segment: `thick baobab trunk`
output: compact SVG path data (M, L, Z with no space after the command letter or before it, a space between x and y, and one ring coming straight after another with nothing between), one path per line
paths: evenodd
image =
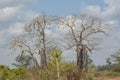
M47 64L46 53L44 49L43 51L43 66L44 68Z
M82 63L83 65L82 60L82 55L84 55L80 52L82 52L82 46L78 45L77 46L77 65L80 70L82 67Z
M87 65L88 59L87 60L88 56L87 58L87 53L86 49L83 45L81 46L82 45L77 45L77 65L80 71L81 69L82 71L87 69Z
M46 54L42 51L39 51L40 56L40 60L41 68L44 68L47 64L46 58Z
M41 68L44 68L47 64L46 54L45 47L46 49L45 40L45 34L44 30L41 32L42 36L42 40L41 38L42 42L42 45L41 43L42 47L39 51L40 57L40 62Z

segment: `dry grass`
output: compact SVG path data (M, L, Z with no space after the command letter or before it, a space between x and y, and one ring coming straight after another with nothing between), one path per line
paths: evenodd
M120 77L100 77L98 78L96 79L98 80L120 80Z

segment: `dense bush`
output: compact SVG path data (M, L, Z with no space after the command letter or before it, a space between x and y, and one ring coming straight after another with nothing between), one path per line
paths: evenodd
M1 65L0 68L0 80L13 80L18 77L19 77L19 79L24 77L24 76L27 71L27 69L25 68L20 68L10 69L9 67Z
M62 60L61 53L59 50L55 50L55 52L54 50L50 56L49 55L49 60L48 64L44 69L36 68L32 68L28 69L24 67L20 67L12 69L11 69L8 67L4 66L0 66L0 80L79 80L79 78L82 80L94 80L95 78L95 71L96 71L95 67L93 67L89 66L88 70L83 74L81 78L80 77L79 75L81 74L78 72L78 68L76 64L73 62L66 62Z

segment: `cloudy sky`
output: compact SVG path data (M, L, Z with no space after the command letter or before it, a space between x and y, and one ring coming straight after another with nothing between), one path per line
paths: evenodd
M23 30L23 25L37 16L42 14L44 12L50 15L54 15L67 17L68 16L74 14L79 14L77 13L83 14L85 13L90 14L94 16L97 16L105 20L114 26L113 30L109 32L108 36L106 36L106 38L100 42L100 46L99 44L100 49L94 52L95 53L91 56L94 61L95 64L105 64L105 61L107 57L108 57L117 50L118 50L120 46L119 47L120 36L119 38L120 32L120 27L119 29L120 21L120 8L119 3L120 5L120 0L0 0L0 64L9 65L14 62L14 55L9 54L12 52L8 49L8 45L12 37L18 34L22 34L21 33ZM70 59L71 59L75 58L75 54L73 58L73 56L67 57ZM69 51L64 52L67 53L64 55L68 55L66 54L69 53Z

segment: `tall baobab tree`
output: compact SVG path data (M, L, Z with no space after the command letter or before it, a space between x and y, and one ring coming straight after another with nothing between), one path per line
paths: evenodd
M18 36L18 38L16 38L11 42L12 46L13 47L18 49L19 48L18 52L19 51L21 51L21 55L25 55L27 54L31 56L33 61L33 63L35 67L39 67L43 68L47 65L46 52L48 47L51 47L50 43L52 42L48 40L46 36L46 32L47 28L49 31L50 27L54 21L55 18L51 16L42 15L42 16L37 17L25 25L24 30L25 32L21 35ZM39 62L38 60L39 58L35 57L38 56L40 57L40 60Z
M68 45L68 47L69 49L75 46L76 47L77 59L77 64L78 68L81 72L82 69L82 71L86 70L88 61L87 56L88 56L88 52L92 52L90 51L94 50L95 46L94 42L96 37L99 38L100 35L99 34L103 33L104 35L109 28L111 26L107 24L102 22L102 20L98 18L92 16L86 15L72 15L74 16L70 16L66 18L61 18L59 22L59 26L66 28L68 32L66 33L66 37Z

